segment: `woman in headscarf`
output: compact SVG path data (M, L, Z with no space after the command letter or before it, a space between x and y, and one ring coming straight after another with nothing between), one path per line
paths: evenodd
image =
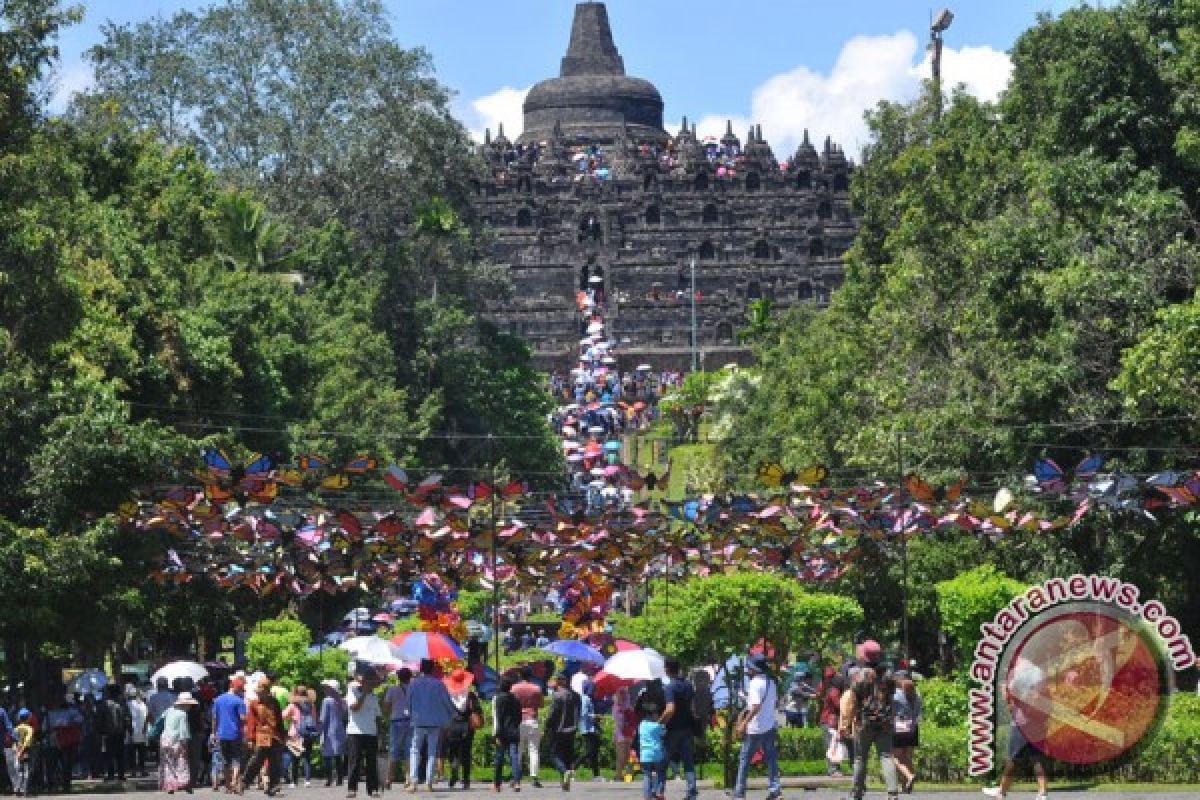
M336 679L322 681L322 688L325 694L319 711L318 724L321 740L321 751L327 787L331 785L336 772L336 785L341 787L345 774L345 752L347 732L347 708Z
M473 674L458 667L444 681L456 711L446 729L446 740L444 754L449 763L449 787L454 789L461 768L464 789L470 789L471 755L475 730L482 724L482 706L477 694L472 690Z
M189 766L189 745L191 734L188 719L188 710L198 702L187 691L179 693L174 705L165 712L159 750L159 775L160 789L172 794L177 790L191 791L191 778Z
M624 780L624 774L628 762L632 739L637 729L637 717L633 708L628 687L621 687L616 693L613 706L614 736L614 742L616 758L615 780L620 781Z

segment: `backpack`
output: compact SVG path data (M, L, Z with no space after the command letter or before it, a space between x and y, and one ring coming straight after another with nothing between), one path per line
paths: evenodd
M859 716L861 724L864 728L892 728L894 713L893 705L895 684L890 668L880 664L875 669L875 675L871 682L861 684L857 692L859 703Z
M96 720L97 731L103 735L114 736L123 732L126 728L126 712L122 703L110 699L105 702L97 715Z

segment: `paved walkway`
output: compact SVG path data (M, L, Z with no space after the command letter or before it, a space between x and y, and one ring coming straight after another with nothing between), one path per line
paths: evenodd
M472 798L506 797L510 800L564 800L569 797L584 800L641 800L640 784L595 783L584 781L576 784L570 793L564 793L556 785L537 790L528 785L518 794L506 790L496 795L488 784L477 784L468 792L440 788L431 793L426 791L410 794L397 787L383 794L383 798L436 798L440 800L468 800ZM1196 800L1200 797L1200 786L1194 791L1085 791L1075 790L1051 791L1050 800ZM817 788L800 784L793 779L785 782L784 800L841 800L848 795L844 788L822 786ZM320 782L311 788L284 789L282 796L294 800L341 800L347 796L344 788L326 788ZM910 800L983 800L984 796L978 791L946 791L933 787L923 790L919 787L913 794L906 796ZM111 798L125 794L140 798L167 797L165 793L147 791L111 792L84 794L93 787L79 786L71 797ZM178 793L172 798L208 800L229 795L215 793L209 789L197 789L193 795ZM723 790L701 789L700 800L728 800L728 796ZM683 786L672 782L668 787L667 800L683 800ZM873 786L867 795L867 800L886 800L886 795L880 787ZM1029 790L1010 793L1010 800L1033 800L1035 794ZM766 790L753 784L747 800L763 800ZM261 791L247 791L244 797L256 800L265 797ZM365 800L367 796L364 786L360 786L358 797Z

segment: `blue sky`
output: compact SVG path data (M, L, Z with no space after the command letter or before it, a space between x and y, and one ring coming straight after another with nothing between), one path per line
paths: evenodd
M669 130L677 127L682 113L702 122L702 128L724 127L723 119L731 117L740 136L750 122L759 122L778 153L793 147L804 126L819 138L830 132L853 153L865 137L860 119L862 110L880 98L902 99L914 93L920 76L928 73L924 50L930 14L941 6L907 0L850 0L815 2L804 0L762 0L745 4L726 0L608 0L609 16L629 73L653 80L664 96ZM385 0L396 39L406 46L421 45L431 52L439 78L457 92L455 108L472 131L503 120L509 133L519 126L522 92L538 80L555 74L566 46L574 3L564 0ZM965 82L977 94L994 97L1008 75L1003 54L1040 11L1060 11L1074 4L1068 0L960 0L949 3L957 16L945 39L949 48L944 69L949 83ZM184 0L85 0L85 22L62 35L61 95L87 84L88 74L82 55L99 37L105 20L128 22L185 8L200 9L213 3Z

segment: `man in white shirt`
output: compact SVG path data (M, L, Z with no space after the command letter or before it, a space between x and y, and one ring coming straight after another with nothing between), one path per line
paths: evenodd
M380 683L377 673L373 667L361 668L355 680L349 682L346 698L348 710L347 733L348 799L356 796L358 781L363 772L365 760L365 778L368 796L377 797L379 786L377 723L381 710L376 691Z
M779 800L782 796L777 754L777 721L778 689L774 678L770 676L766 656L761 654L753 654L747 661L747 671L751 678L747 693L747 708L743 711L741 724L746 728L740 753L738 773L733 796L737 800L745 799L748 770L753 755L761 749L768 772L769 789L766 800Z

